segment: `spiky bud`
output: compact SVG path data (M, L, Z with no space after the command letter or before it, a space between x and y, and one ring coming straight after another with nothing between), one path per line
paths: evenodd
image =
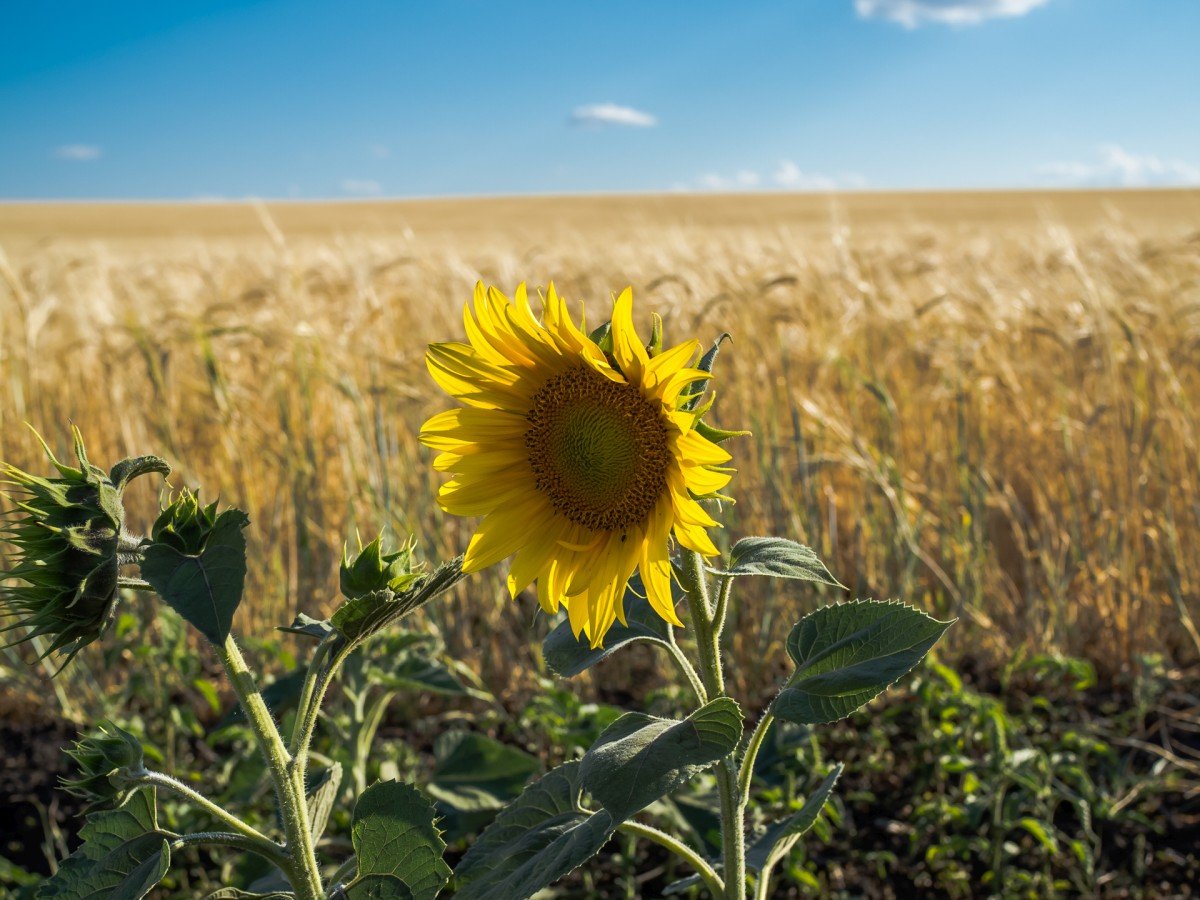
M123 491L131 479L150 472L169 473L167 463L153 456L121 461L109 474L89 462L79 429L72 429L78 469L60 462L37 435L58 477L42 478L6 464L0 466L0 474L13 490L4 496L15 505L3 513L7 520L0 524L0 538L16 548L16 561L5 576L18 583L0 587L0 615L16 619L2 630L23 627L28 631L17 642L44 635L50 640L45 655L61 650L68 662L81 648L97 639L113 618L118 594L119 566L134 554L133 543L124 533Z
M218 500L206 506L200 504L198 493L184 487L160 513L151 530L151 541L165 544L185 555L196 556L203 552L210 536L214 530L219 516L217 510Z
M127 791L144 771L143 749L139 739L110 722L100 725L98 731L82 739L66 752L76 764L79 774L76 778L62 777L60 783L65 791L87 802L89 810L113 806L119 803Z
M384 548L382 534L363 547L360 537L356 539L360 549L352 561L349 557L348 548L344 548L340 574L340 585L343 595L350 599L361 597L376 591L387 589L399 593L411 585L419 576L419 567L414 563L415 540L411 538L397 550L389 551Z

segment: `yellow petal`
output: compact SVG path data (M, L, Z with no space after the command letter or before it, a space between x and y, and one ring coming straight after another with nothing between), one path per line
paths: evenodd
M638 382L642 379L644 368L650 361L645 348L636 332L632 317L632 291L627 287L615 300L612 316L612 325L613 355L621 369L629 380Z

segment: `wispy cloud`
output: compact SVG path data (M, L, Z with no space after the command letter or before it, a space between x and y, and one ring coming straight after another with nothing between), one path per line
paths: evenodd
M380 194L382 190L382 186L378 181L367 179L363 179L348 178L342 180L340 185L343 192L347 194L362 196L376 196Z
M855 173L842 173L834 175L803 171L794 161L783 160L768 177L754 170L744 169L729 175L713 172L703 174L693 182L676 182L671 189L678 192L696 191L742 191L780 189L790 191L806 191L821 192L862 189L866 187L867 181L863 176Z
M577 107L572 114L571 120L573 124L592 127L616 126L633 127L655 127L659 121L654 115L626 106L610 103L601 103Z
M1098 159L1091 161L1059 161L1046 164L1038 168L1037 174L1055 184L1067 186L1108 186L1131 187L1200 185L1200 166L1178 159L1165 159L1155 155L1130 152L1115 143L1098 147Z
M54 151L54 155L57 159L75 162L85 162L97 160L102 156L102 148L96 145L80 144L71 144L57 147Z
M385 159L389 157L391 153L390 147L381 143L370 143L367 147L368 152L374 159Z
M957 26L977 25L990 19L1020 17L1049 2L1049 0L854 0L855 10L861 18L880 18L895 22L911 30L927 22Z

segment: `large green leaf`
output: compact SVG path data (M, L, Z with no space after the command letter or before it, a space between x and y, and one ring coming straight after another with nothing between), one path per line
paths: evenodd
M234 613L241 602L246 572L246 543L243 531L250 521L242 510L228 509L217 517L199 555L186 554L170 544L156 541L146 548L141 569L142 576L167 603L214 644L222 645L229 633Z
M798 669L774 701L772 711L781 718L800 724L815 724L835 721L850 715L914 667L953 623L937 621L921 611L897 601L856 601L825 606L801 620L790 632L786 646Z
M617 824L607 811L591 813L578 809L580 763L572 762L559 767L532 784L485 830L463 858L455 872L456 900L525 900L564 876L595 855L613 834Z
M577 640L566 618L548 634L543 643L543 656L549 668L562 677L573 677L603 660L625 645L639 641L649 642L667 646L669 625L651 606L644 596L645 592L639 577L635 575L629 582L623 600L627 624L614 623L606 633L603 648L591 648L588 642ZM683 597L681 590L672 582L673 595L677 600Z
M153 789L141 789L133 792L115 809L90 814L80 834L85 843L63 862L56 873L39 888L38 897L59 900L94 900L101 897L111 900L140 900L165 876L170 864L170 834L158 829Z
M416 900L433 900L452 873L442 858L445 845L435 823L435 811L432 805L415 787L395 781L375 783L359 796L354 809L352 823L352 840L358 863L357 877L347 889L369 882L372 876L395 876ZM388 879L373 879L379 891L390 890ZM401 894L376 893L350 896L402 897Z
M731 551L727 569L723 571L715 570L724 575L735 576L758 575L807 581L838 587L843 587L832 575L824 564L810 548L790 540L772 537L748 537L738 541Z
M399 878L393 875L380 875L376 874L355 880L345 891L346 900L413 900L417 895Z
M455 731L440 735L435 745L436 762L427 791L432 797L459 811L498 810L520 793L521 788L540 768L539 760L524 751L475 732Z
M743 723L740 707L730 697L720 697L698 709L682 721L663 719L641 713L627 713L606 729L581 761L581 782L583 787L620 822L686 783L735 749L742 735Z
M843 764L838 763L805 801L801 809L792 815L771 825L747 849L747 866L754 871L761 871L773 857L785 853L795 841L812 827L823 809L843 771Z
M344 602L331 616L330 623L348 642L355 643L364 640L447 590L463 578L462 558L458 557L429 574L418 578L412 585L398 593L384 588Z

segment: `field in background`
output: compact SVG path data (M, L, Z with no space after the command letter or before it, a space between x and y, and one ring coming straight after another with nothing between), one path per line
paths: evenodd
M252 578L240 628L262 632L302 611L329 609L342 542L355 531L414 531L430 558L462 551L471 525L442 516L432 502L439 480L413 436L423 418L447 405L424 371L425 343L461 337L460 307L478 278L502 286L554 284L598 323L611 292L631 283L644 327L653 308L664 316L668 340L733 334L718 363L716 423L755 432L735 445L737 505L724 514L729 536L779 532L812 545L856 596L903 597L938 614L960 616L941 658L995 668L1023 651L1083 656L1114 676L1151 651L1187 665L1200 648L1192 620L1200 616L1200 192L574 198L419 201L405 204L0 205L0 458L37 470L44 466L23 422L34 424L65 452L67 423L79 424L96 459L159 452L178 466L173 484L196 483L251 512ZM509 603L495 574L474 579L453 599L431 609L449 644L497 690L519 693L535 663L536 603ZM766 586L735 610L736 693L764 692L785 666L781 640L801 612L833 597ZM135 499L148 519L156 497L145 486Z

